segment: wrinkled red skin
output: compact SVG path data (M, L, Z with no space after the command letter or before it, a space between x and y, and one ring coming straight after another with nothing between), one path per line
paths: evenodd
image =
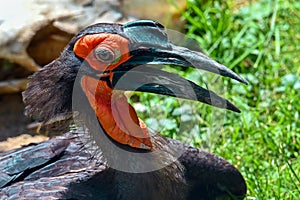
M144 122L139 119L135 110L128 102L126 97L122 91L114 91L108 86L106 81L97 80L88 76L84 76L81 81L82 87L86 95L91 106L95 112L102 127L109 136L118 143L125 144L135 148L152 149L152 145L147 127ZM77 41L74 47L74 51L76 55L86 60L90 66L101 73L101 72L111 70L129 59L128 40L116 34L112 34L100 33L102 34L86 35ZM110 64L99 62L92 51L99 46L103 46L118 50L121 56L116 63ZM113 72L102 74L102 76L108 76L111 81L113 76Z
M89 64L92 68L100 72L112 70L121 64L125 62L130 58L128 46L129 42L127 39L115 34L99 33L101 34L93 34L84 36L77 41L74 46L74 53L78 56L85 59ZM94 55L93 51L98 47L102 47L101 46L107 47L113 50L115 49L119 51L121 56L117 62L115 63L110 64L104 63L99 62Z

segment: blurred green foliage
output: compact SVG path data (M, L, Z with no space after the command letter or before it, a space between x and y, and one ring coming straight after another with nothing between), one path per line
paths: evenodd
M212 58L234 70L246 79L250 84L244 85L228 79L190 69L185 69L167 66L164 69L189 79L220 94L229 99L242 110L240 114L213 108L204 104L151 94L138 94L139 101L145 103L136 107L141 118L155 131L170 137L180 139L195 146L207 149L225 158L238 167L246 179L248 187L248 199L300 199L300 159L299 155L300 145L300 66L300 1L294 0L273 0L245 1L243 6L236 8L235 1L209 0L204 3L200 0L188 0L187 9L182 12L182 19L186 21L186 34L197 41L201 49ZM177 1L170 1L175 7Z

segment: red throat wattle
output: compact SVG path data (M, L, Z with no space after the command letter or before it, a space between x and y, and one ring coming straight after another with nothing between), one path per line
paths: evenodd
M106 85L108 84L104 81L100 81L86 76L82 78L82 87L88 99L91 106L94 110L101 125L105 132L114 140L122 144L126 144L130 146L135 148L148 149L152 149L152 145L149 133L147 128L143 121L139 119L134 109L128 102L126 97L123 93L119 92L113 92L113 90Z
M107 85L107 81L99 80L86 76L84 76L81 81L82 87L86 95L91 106L95 112L100 123L105 132L115 141L119 143L128 145L135 148L146 149L152 150L152 145L147 127L138 117L135 110L128 102L126 97L123 92L115 91ZM107 72L117 67L122 63L127 61L130 58L128 46L129 41L127 39L115 34L100 33L98 34L87 35L79 39L75 44L74 49L74 53L78 56L84 59L89 63L90 67L99 72L99 74L108 71L102 76L108 76L111 81L114 72ZM115 59L112 63L106 63L99 61L95 55L96 48L104 48L112 52L117 52Z

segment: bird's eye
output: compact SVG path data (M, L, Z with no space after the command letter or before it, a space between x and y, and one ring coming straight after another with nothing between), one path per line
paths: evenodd
M115 52L110 49L106 47L100 47L94 50L94 54L97 60L98 60L105 63L110 63L114 61L116 57Z

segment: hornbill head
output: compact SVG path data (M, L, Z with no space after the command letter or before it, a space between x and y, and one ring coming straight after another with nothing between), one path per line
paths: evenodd
M27 90L23 94L24 101L27 106L25 111L27 115L38 115L42 121L50 121L55 118L66 115L72 112L72 94L75 80L79 78L79 83L84 94L95 113L103 130L116 142L140 149L152 149L153 147L148 131L145 125L138 117L133 107L129 105L123 93L112 91L133 90L166 95L195 100L217 107L240 112L233 104L212 92L201 87L190 81L171 73L147 66L137 67L144 64L151 65L164 64L198 68L246 83L242 78L229 69L199 52L192 51L186 48L174 45L170 42L163 26L155 21L141 20L128 23L124 25L103 23L93 25L86 28L77 34L63 51L60 57L30 77Z

